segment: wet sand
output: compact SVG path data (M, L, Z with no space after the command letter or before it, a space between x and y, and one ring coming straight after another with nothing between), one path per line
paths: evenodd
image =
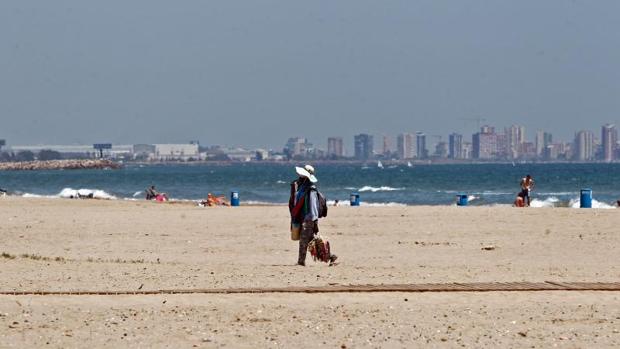
M181 204L87 200L54 200L5 197L0 199L0 291L154 290L169 289L310 286L361 284L382 284L521 281L598 282L620 282L620 270L616 262L620 251L618 210L583 210L563 208L521 209L506 207L330 207L329 216L320 223L321 233L328 237L341 262L336 268L308 260L306 268L296 266L297 244L289 240L287 208L278 206L226 208L202 208ZM570 347L617 346L620 339L620 292L549 292L316 294L97 296L0 296L0 347L48 346L53 347L89 346L178 347L271 347L299 345L306 347L325 342L331 347L408 347L430 343L451 347L470 346L550 347L556 344Z

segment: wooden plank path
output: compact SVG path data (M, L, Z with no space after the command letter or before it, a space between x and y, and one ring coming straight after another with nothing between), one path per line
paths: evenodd
M479 283L436 283L402 284L358 285L343 285L335 284L323 286L273 287L225 288L141 290L122 290L116 291L106 290L102 291L90 290L60 291L28 290L0 291L0 295L23 296L29 295L56 296L103 295L107 296L120 295L162 295L185 294L254 294L277 293L305 293L309 294L324 293L367 293L390 292L408 292L412 293L433 292L437 293L442 292L526 292L549 291L620 291L620 282L564 282L547 281L543 282L501 282Z

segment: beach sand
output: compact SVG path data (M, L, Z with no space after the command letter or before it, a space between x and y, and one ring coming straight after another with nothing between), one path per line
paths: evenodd
M186 204L159 204L150 202L6 198L0 200L0 291L113 291L345 285L472 282L620 282L620 268L617 264L620 247L618 210L584 210L565 208L518 209L509 207L330 207L329 216L320 223L321 233L328 237L341 264L333 267L307 260L307 268L295 266L298 245L289 238L286 206L200 208ZM331 347L409 347L429 344L450 347L500 346L505 347L612 347L620 344L620 292L552 291L548 292L468 292L446 293L222 294L92 296L0 296L0 347L194 347L309 347L324 343Z

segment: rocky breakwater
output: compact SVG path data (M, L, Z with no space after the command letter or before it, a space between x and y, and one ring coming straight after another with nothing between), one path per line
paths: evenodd
M11 170L54 170L77 169L103 169L108 168L113 169L117 169L121 167L121 165L115 162L108 160L52 160L48 161L40 161L18 162L14 162L0 163L0 170L10 171Z

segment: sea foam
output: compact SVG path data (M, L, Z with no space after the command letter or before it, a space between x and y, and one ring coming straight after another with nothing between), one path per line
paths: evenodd
M77 198L81 196L84 197L88 197L92 196L92 198L99 199L105 199L110 200L117 199L116 197L102 190L94 189L79 189L65 188L56 196L63 198Z
M359 192L369 192L392 191L397 191L405 189L403 188L395 188L387 186L376 187L370 186L365 186L363 187L358 189Z
M560 201L557 197L550 197L543 200L537 199L533 199L530 204L530 207L538 208L547 207L556 207Z
M579 198L574 198L568 201L563 201L556 197L552 196L547 198L543 200L537 199L533 199L531 202L530 207L538 208L545 207L561 207L580 208L580 202ZM592 201L592 208L599 209L611 209L615 208L614 206L603 202L598 201L594 199Z

